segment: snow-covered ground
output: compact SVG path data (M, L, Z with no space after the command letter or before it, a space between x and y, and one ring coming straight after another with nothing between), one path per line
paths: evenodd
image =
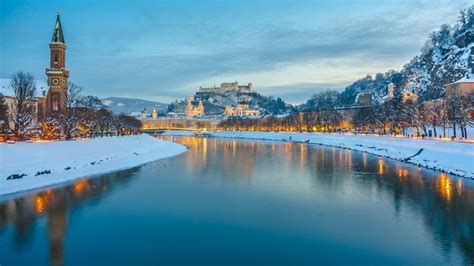
M264 132L206 132L213 137L247 139L304 142L315 144L325 145L360 151L390 158L421 166L426 168L443 171L452 174L465 177L474 178L474 144L453 142L449 141L438 141L404 138L399 138L383 136L370 136L339 134L305 133L286 133ZM167 135L171 135L175 132L168 132Z
M468 126L466 129L468 137L468 139L473 140L474 138L474 127L472 127ZM454 130L451 126L451 128L446 128L445 131L446 137L450 138L450 137L454 136ZM412 128L408 128L410 129L406 129L405 134L409 135L412 134L416 137L416 130ZM457 139L461 139L461 129L458 125L456 128L456 133ZM443 128L441 127L436 127L436 129L438 137L443 135ZM432 127L430 127L427 130L432 132L433 139L434 137L434 132Z
M86 140L37 143L0 144L0 195L8 194L45 187L77 179L134 167L145 163L179 154L186 151L185 147L176 143L159 140L148 135L144 134L135 136L100 138ZM14 179L22 175L23 177Z

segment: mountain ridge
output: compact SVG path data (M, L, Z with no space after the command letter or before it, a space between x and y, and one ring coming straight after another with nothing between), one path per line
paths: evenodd
M103 104L109 108L113 113L118 114L129 114L141 112L142 110L146 108L147 112L151 112L155 107L159 113L167 112L168 104L153 101L134 98L122 97L107 97L101 99Z

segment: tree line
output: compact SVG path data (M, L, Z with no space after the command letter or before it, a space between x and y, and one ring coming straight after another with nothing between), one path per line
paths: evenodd
M474 125L472 118L472 110L470 106L470 99L461 95L449 95L439 100L419 104L414 102L404 100L401 89L396 87L393 97L381 103L364 106L345 107L340 92L333 90L322 91L316 94L296 111L286 116L267 116L259 118L232 117L222 121L219 125L222 129L229 130L274 131L319 132L337 132L350 131L359 133L378 134L411 134L417 137L447 137L447 129L452 128L454 137L468 138L467 127Z
M12 134L18 139L23 140L27 138L34 132L35 132L45 139L72 139L78 137L108 136L132 134L138 133L141 127L141 123L138 119L124 114L116 115L106 108L98 97L90 95L82 95L83 88L80 86L71 82L67 83L67 90L66 109L62 112L37 120L38 115L37 90L33 75L22 72L18 72L12 76L10 84L14 100L8 105L4 96L0 94L0 134L6 135ZM13 126L9 126L12 122Z

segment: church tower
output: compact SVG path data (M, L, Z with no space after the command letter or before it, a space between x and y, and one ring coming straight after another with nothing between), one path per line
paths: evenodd
M46 96L44 109L45 111L45 117L61 113L65 111L67 107L66 100L67 102L67 84L69 75L69 71L65 69L66 49L67 47L65 43L59 12L57 16L52 39L49 45L50 49L50 64L49 68L46 68L46 74L47 76L49 89Z

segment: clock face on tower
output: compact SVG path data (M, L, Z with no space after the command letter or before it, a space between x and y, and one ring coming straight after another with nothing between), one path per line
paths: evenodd
M52 79L51 83L52 81L52 85L56 85L54 86L59 85L59 79L53 78L55 79Z

